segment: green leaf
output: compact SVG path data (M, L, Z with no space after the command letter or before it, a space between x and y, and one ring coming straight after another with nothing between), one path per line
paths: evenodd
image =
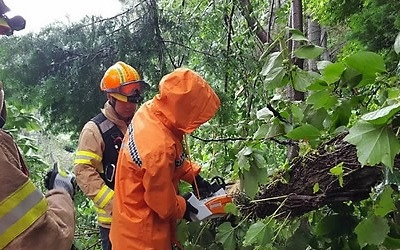
M189 229L189 227L187 223L180 223L178 224L177 237L180 242L182 242L186 241L187 237L187 233Z
M378 216L384 216L390 212L396 210L396 206L395 206L393 198L392 199L393 189L389 186L385 186L385 187L384 191L380 194L378 202L375 207L375 214Z
M268 125L268 131L266 135L265 134L265 138L269 138L276 137L278 135L282 135L284 132L283 126L280 121L276 118L275 117Z
M331 91L327 90L324 90L320 91L314 92L309 95L306 102L313 105L315 109L324 108L328 110L334 106L337 102L337 97L333 96Z
M255 198L254 197L258 190L258 177L254 168L250 168L249 170L244 172L243 175L242 183L244 188L245 193L251 198Z
M387 124L392 117L400 111L400 103L396 103L396 104L391 105L374 111L363 115L361 118L362 119L376 125L380 125Z
M333 64L332 62L328 61L317 61L317 68L319 72L323 73L324 70L328 65Z
M271 110L266 107L265 107L260 110L258 110L256 114L257 118L257 119L262 120L269 119L272 115L273 117L273 114Z
M307 87L307 90L312 91L318 91L326 89L330 89L326 82L321 79L316 79L311 85Z
M269 125L265 124L262 124L257 130L254 134L253 137L253 139L261 139L265 138L269 129Z
M243 149L235 156L238 158L238 162L237 163L240 170L243 171L250 169L250 167L249 158L243 154L245 153L241 152L243 151Z
M299 226L287 241L286 245L284 249L285 250L292 250L307 249L310 243L310 240L312 236L310 231L310 227L308 222L306 218L302 219Z
M342 75L341 84L343 86L347 86L348 88L352 88L360 84L361 81L363 77L361 73L357 70L353 68L346 68Z
M272 237L274 236L273 231L269 225L264 223L262 222L264 221L258 221L250 226L244 238L243 246L250 246L256 243L258 245L266 245L272 241Z
M308 40L304 35L300 34L292 34L291 39L295 41L308 41Z
M320 189L319 184L318 182L314 184L313 187L313 194L317 193L317 191L318 193Z
M288 30L291 34L291 39L297 41L308 41L308 40L300 30L292 28L289 28Z
M314 109L310 104L309 106L304 113L305 113L304 123L306 123L310 124L320 130L323 130L324 128L324 121L328 118L330 117L327 112L324 108L316 109L318 110Z
M257 167L263 169L261 168L266 168L267 164L266 165L266 161L264 157L261 153L257 153L255 151L252 155L252 156Z
M388 88L388 90L387 88L388 94L387 98L390 99L394 99L398 97L399 95L400 97L400 89L396 87L392 88Z
M330 130L334 130L339 127L342 126L347 126L351 115L353 104L352 106L351 102L346 100L347 101L344 101L338 106L333 111L330 115L327 120L328 123L329 121L328 127L329 125Z
M273 52L266 57L266 62L260 74L264 76L271 74L271 72L275 69L279 67L282 67L283 57L283 56L282 52Z
M385 240L383 244L384 247L386 247L386 249L400 249L400 239L396 238L393 238L388 236Z
M323 79L326 83L331 84L338 81L341 77L341 76L345 69L345 65L342 63L331 63L333 64L328 64L324 69L322 73L322 81Z
M330 174L331 173L336 176L339 176L343 174L344 172L343 167L343 163L339 163L339 164L334 167L333 166L330 170Z
M351 233L356 225L356 222L354 217L350 215L347 215L336 214L332 215L328 215L323 218L318 224L316 228L316 235L318 236L337 237Z
M300 47L294 51L295 56L302 59L313 59L317 57L323 53L324 49L322 47L314 45L305 45Z
M340 187L343 187L343 172L344 174L343 166L343 162L340 163L336 165L337 166L331 168L330 170L330 174L331 173L336 176L338 177L338 179Z
M240 154L245 155L243 156L248 156L252 154L253 153L253 149L251 147L247 147L247 146L243 148L239 153Z
M320 131L316 128L313 126L309 124L304 124L292 130L288 133L285 135L288 137L295 140L306 139L306 140L315 139L319 137L320 135Z
M267 90L271 90L276 88L280 88L286 85L288 83L284 79L286 72L286 70L282 67L278 67L271 70L264 80L265 86Z
M394 162L394 157L399 153L400 149L400 144L397 138L391 129L385 126L380 126L376 125L363 121L359 121L351 128L348 135L343 139L346 141L356 146L357 150L357 154L359 162L363 165L374 166L381 162L392 170Z
M396 38L395 41L394 45L394 49L397 54L400 54L400 33L399 33Z
M233 203L229 203L225 205L224 210L227 213L232 214L236 216L239 216L240 214L240 212L237 206Z
M368 217L364 220L359 223L355 229L355 233L357 234L358 240L361 247L364 247L369 244L372 245L381 245L384 241L389 231L389 227L388 224L387 219L374 215Z
M387 182L389 182L386 184L396 184L394 185L400 186L400 170L399 170L395 168L392 172L388 172L387 178Z
M215 240L223 245L224 249L236 249L236 242L235 231L234 229L229 222L225 222L218 227L218 233L217 231L216 236Z
M346 64L351 67L355 69L365 75L375 75L375 73L380 73L386 71L386 69L383 57L375 53L366 51L361 51L352 55L345 59Z
M303 110L296 105L297 104L292 104L290 107L293 118L294 121L301 122L303 120L304 116Z
M318 74L314 72L301 70L297 69L292 75L293 79L293 86L297 91L306 92L308 87L317 80L319 76Z

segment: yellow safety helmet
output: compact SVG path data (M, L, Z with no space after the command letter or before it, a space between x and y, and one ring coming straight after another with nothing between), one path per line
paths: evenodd
M140 103L143 99L142 95L145 90L149 89L149 85L145 81L141 80L140 76L136 69L129 65L121 61L119 61L108 68L103 77L100 83L100 89L108 93L112 96L118 100L125 102L129 102Z

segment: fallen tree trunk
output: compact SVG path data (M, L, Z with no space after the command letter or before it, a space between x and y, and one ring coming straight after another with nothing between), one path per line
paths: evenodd
M261 187L253 201L239 194L235 196L235 202L238 206L242 214L260 218L264 218L270 215L275 214L292 217L300 216L308 212L322 207L326 205L332 205L340 203L344 201L359 201L368 198L372 188L383 180L383 168L378 166L371 167L367 166L362 167L358 160L355 146L343 141L345 135L341 135L319 147L317 151L302 157L298 157L292 161L289 173L284 173L289 175L289 181L285 183L278 181L272 183ZM343 182L341 187L338 177L330 173L330 169L338 165L340 163L344 171L343 176ZM319 186L318 190L314 191L315 184Z

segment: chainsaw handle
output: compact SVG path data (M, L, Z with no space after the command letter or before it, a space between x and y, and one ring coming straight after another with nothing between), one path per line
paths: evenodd
M225 189L226 185L224 180L223 177L219 176L213 176L215 177L211 178L210 182L213 187L216 184L220 186L221 188Z

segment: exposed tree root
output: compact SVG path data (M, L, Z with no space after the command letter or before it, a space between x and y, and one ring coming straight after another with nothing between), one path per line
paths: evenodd
M383 173L382 168L378 166L372 167L362 167L358 161L355 146L343 141L344 134L323 145L315 152L304 157L300 157L294 160L291 164L290 172L286 173L289 177L289 181L285 183L278 181L262 187L252 202L246 195L240 194L235 194L235 202L238 206L242 214L252 216L250 217L264 218L275 213L281 216L288 216L292 217L299 216L327 205L336 204L345 201L359 201L368 198L372 188L383 180ZM344 171L343 178L343 185L340 187L338 177L330 173L330 169L338 165L341 163ZM314 193L313 187L318 183L319 187L318 191Z

